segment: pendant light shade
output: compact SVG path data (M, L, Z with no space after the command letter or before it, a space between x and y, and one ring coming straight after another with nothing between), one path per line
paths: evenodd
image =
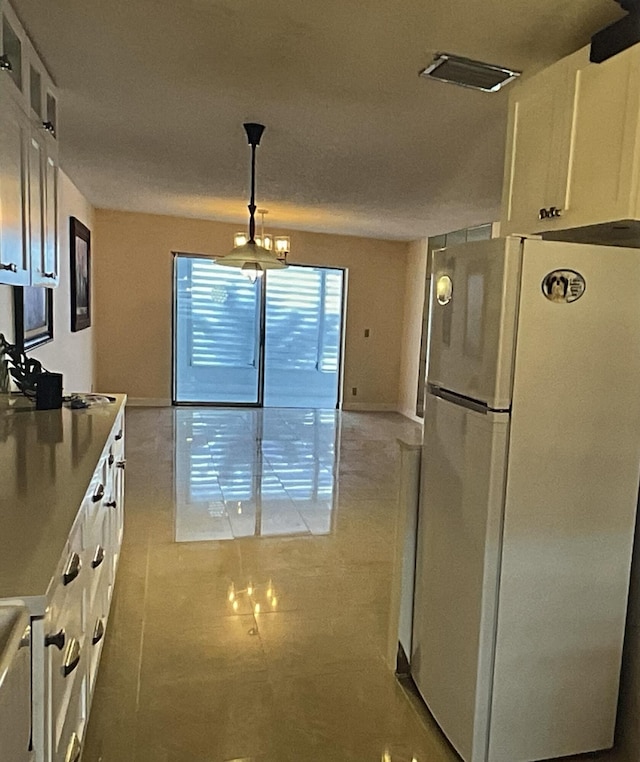
M251 149L251 195L248 207L250 215L248 240L240 245L235 246L230 253L215 260L218 265L240 268L249 278L253 282L267 270L272 269L282 269L286 267L286 258L279 258L275 253L255 242L255 214L256 210L255 197L255 162L256 150L265 127L259 124L245 122L244 126Z

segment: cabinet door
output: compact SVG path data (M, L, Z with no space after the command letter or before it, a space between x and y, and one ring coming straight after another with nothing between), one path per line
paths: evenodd
M43 137L39 135L33 130L30 135L28 156L29 198L29 244L31 267L31 285L40 285L43 281L46 268L44 227L45 169L45 162L46 152Z
M638 157L634 156L640 110L640 48L635 46L600 64L585 63L576 73L576 88L570 180L567 197L567 207L563 227L575 227L614 220L623 220L637 215L631 207Z
M4 89L0 89L0 277L0 283L15 285L28 285L30 281L30 267L26 236L27 191L26 172L27 161L26 148L28 125L16 107L6 95Z
M19 21L7 2L0 4L1 13L0 26L0 72L7 81L11 83L10 91L13 98L19 103L24 104L25 58L26 35Z
M30 208L32 285L57 286L59 281L58 214L58 174L57 147L54 140L48 136L41 134L37 138L32 136L31 146L30 181Z
M564 209L566 197L570 151L574 81L570 56L520 85L511 98L510 106L502 216L502 233L533 233L549 228L549 219L540 220L541 210Z

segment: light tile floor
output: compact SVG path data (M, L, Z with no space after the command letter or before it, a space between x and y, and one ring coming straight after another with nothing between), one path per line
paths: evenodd
M127 412L127 469L125 538L110 619L83 757L83 762L454 762L457 758L419 701L398 684L388 664L390 611L397 510L398 436L416 441L420 428L398 415L289 410L133 409Z

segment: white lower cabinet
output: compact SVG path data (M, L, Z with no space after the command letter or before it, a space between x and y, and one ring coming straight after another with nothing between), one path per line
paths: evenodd
M24 606L0 606L0 740L0 762L32 762L33 758L30 741L31 729L31 673L29 613Z
M9 748L7 727L15 724L12 718L6 715L5 705L14 706L18 697L14 695L8 700L0 693L0 762L79 762L107 626L115 573L122 535L124 486L124 444L123 409L121 405L81 504L69 529L62 555L51 575L44 599L26 597L21 602L31 613L32 687L30 692L31 708L28 722L32 743L24 745L25 756L4 756L4 748Z

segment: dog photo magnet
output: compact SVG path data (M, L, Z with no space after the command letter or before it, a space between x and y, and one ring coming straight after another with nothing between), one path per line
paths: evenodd
M570 270L557 270L546 275L542 282L542 291L546 298L555 303L571 303L576 301L584 294L586 287L585 278L577 272Z

